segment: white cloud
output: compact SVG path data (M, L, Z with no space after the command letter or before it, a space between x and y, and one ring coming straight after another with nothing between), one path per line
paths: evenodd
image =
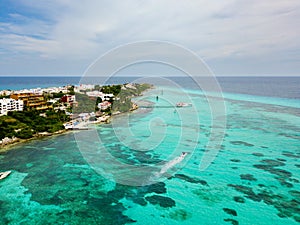
M80 59L93 59L111 48L128 42L153 39L170 41L186 46L208 60L219 59L257 57L261 56L271 58L275 54L283 54L300 46L299 36L300 2L296 0L285 0L273 1L269 0L221 1L196 0L180 1L167 0L163 1L147 1L128 0L115 2L104 0L100 1L96 0L80 1L62 0L35 2L22 0L21 2L27 10L39 10L46 18L29 18L19 14L9 15L17 20L22 20L24 23L0 23L0 32L5 33L0 39L0 44L13 51L19 51L25 54L37 54L41 57L45 57L55 59L59 58Z

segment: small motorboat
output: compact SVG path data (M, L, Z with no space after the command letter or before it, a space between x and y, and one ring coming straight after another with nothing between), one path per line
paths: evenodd
M179 102L176 104L176 107L188 107L193 105L191 103Z
M191 152L182 152L182 156L185 156Z
M5 172L0 172L0 180L4 179L5 178L10 175L11 171L7 171Z

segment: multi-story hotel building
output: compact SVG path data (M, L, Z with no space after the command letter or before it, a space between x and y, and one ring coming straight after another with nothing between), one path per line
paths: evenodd
M7 115L8 112L13 111L23 111L23 101L21 100L17 100L10 98L3 98L5 99L0 99L0 116L5 115Z
M32 93L17 93L19 94L14 94L10 95L10 98L17 100L21 100L24 102L24 106L25 106L28 108L39 110L41 110L48 109L49 107L46 100L45 99L43 95L36 94Z

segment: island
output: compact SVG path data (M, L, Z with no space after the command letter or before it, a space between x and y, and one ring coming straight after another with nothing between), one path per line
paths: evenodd
M132 111L138 108L136 104L132 102L132 98L139 96L148 89L153 87L149 84L127 83L125 84L106 85L102 86L100 85L82 84L77 86L71 85L67 85L62 87L40 88L27 90L11 91L10 90L0 91L0 148L16 143L25 141L30 139L64 133L69 130L87 129L89 124L94 123L109 123L111 116Z

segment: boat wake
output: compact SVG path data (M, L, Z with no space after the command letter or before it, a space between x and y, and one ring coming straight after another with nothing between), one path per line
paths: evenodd
M187 152L183 152L179 157L177 157L164 165L161 169L162 170L158 173L161 175L165 173L170 169L181 162L181 160L182 162L188 153Z
M189 153L190 152L181 152L183 153L179 156L168 162L163 166L159 172L155 172L154 175L156 179L160 177L170 170L171 169L176 165L183 161L185 158Z

